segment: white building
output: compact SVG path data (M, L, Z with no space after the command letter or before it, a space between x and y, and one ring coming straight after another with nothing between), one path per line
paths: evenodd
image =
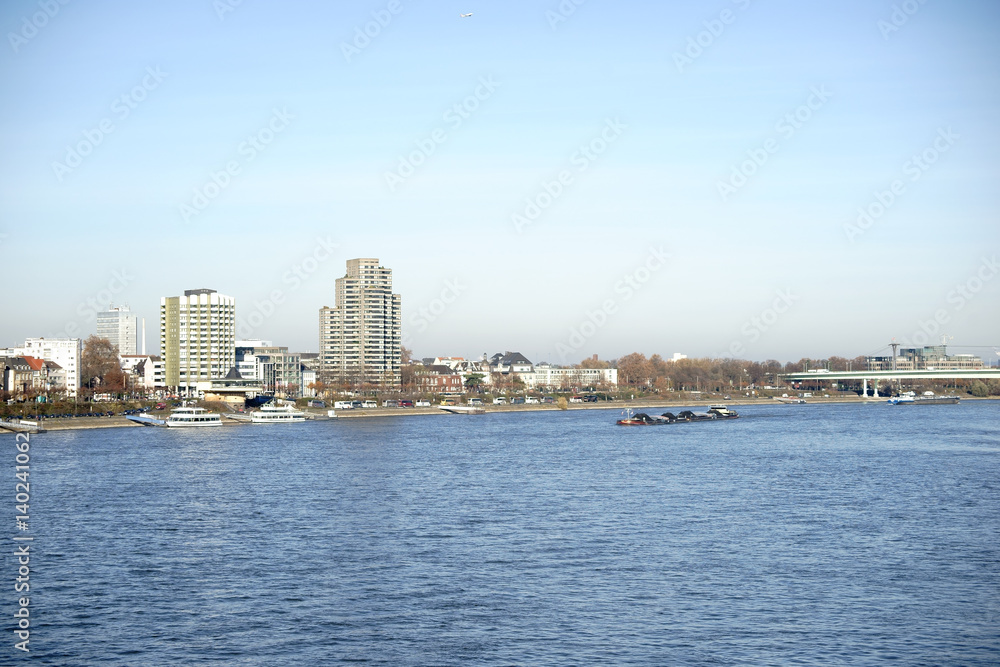
M398 389L400 385L401 345L401 296L392 292L392 270L379 265L377 258L360 258L347 261L347 275L336 280L335 307L322 307L319 314L320 326L319 352L324 379L336 382L377 385L388 388Z
M82 342L79 338L66 339L28 338L23 346L0 350L0 355L7 356L30 356L53 362L59 365L65 372L67 396L75 397L80 386L80 362L82 354Z
M163 360L157 355L120 355L120 362L122 370L134 378L135 386L148 390L166 388L165 375L165 366Z
M210 289L185 290L182 297L162 297L160 307L160 347L165 369L165 382L167 387L177 388L179 392L190 394L197 390L198 382L224 378L235 365L235 299Z
M138 318L131 314L130 307L126 306L111 306L108 311L97 313L97 337L108 339L112 344L117 346L119 355L134 355L138 353L137 345L138 325Z
M543 363L534 366L534 372L522 375L526 385L531 388L548 389L595 387L600 386L617 387L617 369L612 368L604 369L570 368L562 368Z

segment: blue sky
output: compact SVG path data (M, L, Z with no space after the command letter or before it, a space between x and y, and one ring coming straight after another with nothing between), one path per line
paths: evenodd
M557 363L633 352L789 359L872 353L893 338L918 344L948 334L953 345L1000 345L998 246L1000 115L1000 6L986 2L581 2L289 2L189 0L167 4L4 2L0 73L7 93L0 114L0 253L5 267L0 302L0 346L18 343L25 337L95 329L87 302L111 296L147 318L148 339L155 350L159 298L206 286L234 296L247 332L300 351L317 350L318 308L333 304L333 283L350 257L375 257L391 268L404 305L404 336L418 356L468 356L508 349Z

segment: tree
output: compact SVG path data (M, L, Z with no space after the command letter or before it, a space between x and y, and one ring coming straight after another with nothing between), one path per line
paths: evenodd
M989 393L987 385L980 380L975 380L977 381L973 382L969 390L970 394L975 397L986 397Z
M101 384L105 383L105 379L114 379L111 375L116 371L120 372L120 366L117 346L113 345L109 339L91 335L84 342L80 361L81 383L88 386L93 387L95 381Z
M583 360L579 365L580 368L585 369L606 369L611 367L610 362L599 360L596 354L591 357Z
M464 384L467 389L479 390L482 380L485 376L483 374L475 373L470 373L466 378Z
M619 383L623 382L627 385L644 386L648 383L650 376L650 365L644 354L636 352L624 356L617 361L618 375Z

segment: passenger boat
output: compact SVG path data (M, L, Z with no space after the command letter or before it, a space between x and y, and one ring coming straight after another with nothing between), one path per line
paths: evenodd
M168 427L198 427L223 426L221 416L217 413L212 413L204 408L183 406L172 409L170 416L165 420L164 425Z
M293 406L287 404L282 406L269 405L265 405L258 410L255 410L250 413L250 422L256 424L293 423L306 421L306 414Z

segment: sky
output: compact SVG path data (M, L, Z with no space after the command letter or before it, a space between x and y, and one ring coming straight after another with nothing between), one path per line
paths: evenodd
M533 360L568 364L596 354L605 359L634 353L789 360L876 353L895 340L916 345L947 341L955 352L991 353L1000 343L1000 187L1000 4L982 1L676 2L579 0L292 2L193 0L160 3L11 0L0 6L0 75L5 93L0 112L0 346L20 344L26 336L86 336L95 331L94 310L124 303L146 320L149 350L157 351L159 298L207 287L236 298L240 337L266 339L298 351L318 351L318 309L334 305L334 283L352 257L375 257L393 271L394 290L403 296L403 341L419 357L520 351Z

